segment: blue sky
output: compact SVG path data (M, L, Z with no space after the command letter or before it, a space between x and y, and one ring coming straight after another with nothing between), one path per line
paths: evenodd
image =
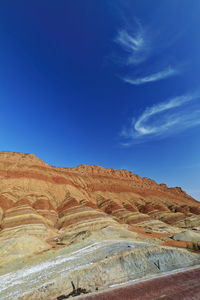
M42 159L53 165L70 167L85 163L117 168L124 168L142 176L150 177L160 183L166 183L170 186L179 186L200 200L200 64L200 17L200 3L196 0L137 0L133 1L105 0L53 0L16 1L2 0L0 4L0 35L1 39L0 58L0 93L1 97L0 116L0 149L5 150L34 153Z

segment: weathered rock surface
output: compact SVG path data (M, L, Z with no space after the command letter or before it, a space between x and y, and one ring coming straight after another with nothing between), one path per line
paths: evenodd
M171 188L147 178L142 178L126 170L107 169L102 167L82 165L74 168L61 168L50 166L32 154L26 154L11 152L0 152L0 299L53 299L71 289L71 281L79 281L79 287L91 290L98 288L104 288L112 283L119 283L134 278L139 278L147 274L166 271L185 266L190 266L200 263L198 254L181 249L160 246L171 242L170 236L183 232L186 228L195 229L199 233L200 219L200 203L179 188ZM176 247L179 247L178 241L174 241Z
M184 231L180 233L173 235L172 239L173 238L175 240L189 241L194 242L199 242L200 244L200 232L195 232L191 230L186 230L188 231Z

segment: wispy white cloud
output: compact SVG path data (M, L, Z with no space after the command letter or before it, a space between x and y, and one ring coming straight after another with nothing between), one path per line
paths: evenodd
M187 128L195 126L200 125L200 94L194 93L196 94L190 94L184 95L170 99L169 100L152 106L145 109L145 110L137 119L133 119L128 129L124 127L120 135L130 140L123 145L128 147L132 142L137 140L144 141L146 138L163 136L176 133Z
M122 78L124 81L133 85L139 85L151 82L157 81L168 78L169 77L174 76L179 74L180 72L179 70L174 68L170 66L169 66L161 71L155 73L149 74L145 76L141 77L130 77L130 76Z
M146 60L149 55L151 48L150 41L146 32L146 31L139 21L138 23L138 21L134 23L134 30L123 29L119 30L115 40L116 44L117 42L125 52L123 55L123 60L126 65L136 65L141 63Z
M163 38L159 36L155 37L152 28L145 26L139 21L135 20L132 24L131 22L125 24L123 28L118 31L115 41L119 46L120 51L120 58L118 57L117 61L126 66L128 70L124 71L128 74L124 76L119 76L123 81L133 85L139 85L162 80L182 73L183 69L179 68L173 64L169 62L169 59L165 56L164 60L168 63L163 66L162 61L162 52L166 42ZM148 67L151 67L152 72L148 72L145 65L141 63L148 62ZM149 60L151 58L158 57L156 63ZM138 73L139 70L139 74L129 75L131 72ZM162 44L162 47L159 45Z

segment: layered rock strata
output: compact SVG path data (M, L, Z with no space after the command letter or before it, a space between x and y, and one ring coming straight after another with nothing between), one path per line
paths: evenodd
M109 284L122 282L134 278L138 278L148 274L170 270L184 266L191 266L199 263L199 255L182 249L160 246L165 245L180 247L187 247L188 243L192 243L192 233L178 235L187 228L189 232L195 229L198 234L200 225L200 203L187 194L180 188L171 188L147 178L142 178L126 170L107 169L102 167L82 165L74 168L61 168L50 166L32 154L26 154L11 152L0 152L0 280L0 298L9 300L12 294L13 299L55 299L58 295L71 287L70 280L79 281L81 287L93 290L97 288L105 288ZM171 238L172 236L181 237L180 242ZM183 244L183 236L191 238ZM22 277L27 274L27 281Z

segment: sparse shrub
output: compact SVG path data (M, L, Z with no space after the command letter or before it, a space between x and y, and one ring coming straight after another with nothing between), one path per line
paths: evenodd
M188 249L196 252L200 252L200 243L198 242L194 242L191 244L187 245L187 247Z

